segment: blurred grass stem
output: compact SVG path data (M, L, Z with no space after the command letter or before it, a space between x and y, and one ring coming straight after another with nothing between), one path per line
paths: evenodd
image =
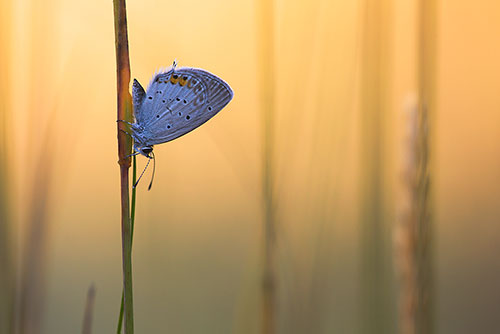
M430 154L429 111L435 110L435 81L436 71L435 67L436 51L436 12L437 6L435 1L421 0L418 4L417 34L416 38L418 54L416 66L418 100L411 105L406 120L406 135L403 156L400 210L398 222L395 227L394 244L396 265L399 281L399 332L403 334L434 334L433 317L434 288L433 279L433 227L431 217L431 177Z
M41 333L44 308L46 273L46 265L48 238L50 224L47 218L48 214L49 204L52 198L52 194L51 190L54 173L54 156L53 147L54 138L51 136L54 132L53 127L49 126L44 141L43 149L39 152L37 162L34 169L36 172L36 177L32 186L28 220L27 234L24 246L19 290L18 325L18 329L19 333Z
M262 189L264 216L263 274L262 279L262 334L272 334L276 332L276 310L277 306L276 297L276 234L276 219L274 207L273 188L273 157L275 104L274 106L275 92L274 82L275 78L274 65L274 0L258 0L257 3L259 51L258 58L259 64L258 69L262 118L263 125L262 152Z
M10 32L10 28L12 24L12 3L7 1L0 4L0 99L0 268L4 271L0 275L0 333L9 333L13 332L14 326L14 311L15 291L16 283L14 274L17 268L14 259L13 244L13 226L12 213L10 207L12 205L11 172L8 163L9 154L8 149L12 135L10 130L11 122L8 112L11 108L10 102L11 86L10 88L11 66L11 61L10 52L12 45L12 38Z
M429 128L430 112L434 113L435 109L437 43L436 35L437 25L437 2L433 0L421 0L419 11L419 68L418 76L419 94L418 136L416 140L418 157L417 165L418 169L417 179L415 185L418 196L415 203L417 205L418 233L419 242L416 246L415 253L417 269L418 301L416 312L416 333L431 334L435 332L433 323L434 289L433 278L434 274L433 265L433 230L431 206L432 202L431 179L432 181L430 147L431 133Z
M384 175L386 164L384 145L386 131L385 127L388 104L387 98L389 86L390 43L389 14L391 4L390 0L364 0L362 6L362 22L363 26L361 48L362 52L360 85L361 131L362 135L361 142L362 189L361 244L361 333L384 334L393 332L395 326L392 318L391 283L390 279L392 275L390 263L390 242L389 226L386 222L385 206L386 208L385 187L386 183Z
M91 334L92 332L92 322L95 300L95 296L96 292L95 285L93 284L92 283L88 290L86 303L83 323L82 330L82 334Z

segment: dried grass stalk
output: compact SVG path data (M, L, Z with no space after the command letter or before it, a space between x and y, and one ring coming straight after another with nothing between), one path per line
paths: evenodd
M406 124L406 135L403 155L401 187L401 193L399 199L399 206L398 221L394 230L395 263L399 281L399 319L400 333L408 334L429 333L430 327L428 316L431 271L429 267L430 261L430 250L431 240L428 197L429 193L428 136L427 114L425 108L414 103L408 110Z
M134 330L133 319L132 269L131 252L132 239L131 234L130 208L129 189L129 169L131 164L129 155L131 151L132 142L125 132L126 130L123 122L117 122L118 150L120 170L121 202L122 255L123 267L123 274L125 321L125 334L132 334ZM132 110L131 97L129 92L130 72L126 11L125 0L113 0L114 7L115 39L117 71L117 119L132 122Z

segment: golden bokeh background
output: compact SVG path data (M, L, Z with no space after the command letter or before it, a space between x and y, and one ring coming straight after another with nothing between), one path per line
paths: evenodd
M135 320L137 333L259 333L263 230L262 173L264 130L259 91L265 84L258 53L267 34L260 26L272 26L274 58L270 60L275 96L272 182L277 220L278 333L364 333L363 264L364 248L363 177L372 167L364 154L377 144L378 192L372 200L380 205L382 221L379 234L384 246L381 255L383 277L385 333L397 332L397 303L391 237L397 219L406 113L418 98L419 59L422 55L417 33L429 22L419 20L420 1L358 0L275 0L272 24L262 22L256 0L127 1L131 74L146 86L155 70L177 60L180 66L201 67L221 77L234 88L234 100L212 120L187 136L155 147L157 168L154 186L148 193L149 172L139 186L133 257ZM19 277L29 243L39 243L36 267L42 309L39 333L72 333L81 331L87 289L93 281L96 288L93 329L95 333L115 332L121 291L121 243L116 128L116 74L112 1L2 0L0 4L0 100L2 117L1 170L3 219L0 243L4 277ZM500 3L490 0L476 2L441 0L430 4L432 46L432 106L429 110L434 285L433 312L435 333L498 333L500 308L500 200ZM382 107L373 134L364 133L372 122L363 108L382 101ZM11 283L3 285L2 312L16 299L8 299ZM363 92L363 77L374 78L375 91ZM139 171L146 159L138 158ZM33 221L43 226L33 231Z

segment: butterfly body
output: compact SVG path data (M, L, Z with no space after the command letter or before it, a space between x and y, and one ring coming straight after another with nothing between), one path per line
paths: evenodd
M233 92L229 85L215 75L201 69L191 68L176 68L174 64L169 70L157 73L153 77L146 91L135 78L132 89L135 119L131 127L135 150L139 153L149 158L155 145L171 141L197 128L214 116L232 100Z

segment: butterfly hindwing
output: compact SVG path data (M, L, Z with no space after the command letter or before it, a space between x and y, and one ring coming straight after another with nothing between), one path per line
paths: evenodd
M208 111L212 111L218 112L226 105L230 102L233 96L233 92L227 83L226 83L221 79L206 71L197 69L193 69L197 76L201 77L205 84L207 88L207 100L206 107L212 109Z

